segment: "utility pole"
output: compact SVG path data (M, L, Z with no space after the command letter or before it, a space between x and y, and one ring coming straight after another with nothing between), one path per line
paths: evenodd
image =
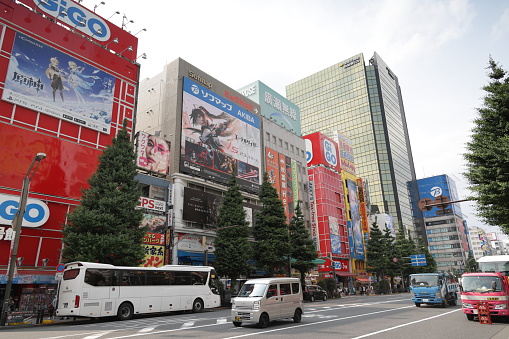
M46 158L46 153L38 153L33 159L27 172L24 177L22 187L19 206L12 223L12 227L14 232L14 238L11 242L10 259L8 268L7 281L2 310L0 317L0 326L5 326L6 316L8 311L12 286L14 271L16 264L17 254L23 218L25 213L29 190L30 183L41 161Z

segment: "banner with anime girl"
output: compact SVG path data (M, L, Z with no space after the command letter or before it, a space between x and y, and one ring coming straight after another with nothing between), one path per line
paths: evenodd
M20 33L16 33L8 68L2 100L59 118L63 120L109 134L112 117L113 100L116 78L99 69L30 37Z

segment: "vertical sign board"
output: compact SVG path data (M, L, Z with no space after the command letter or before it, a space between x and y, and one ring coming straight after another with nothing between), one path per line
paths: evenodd
M364 259L364 254L363 239L361 227L361 221L360 209L357 192L357 187L355 182L351 180L346 180L347 188L350 201L351 221L351 227L353 244L354 258L359 259Z
M268 179L271 184L277 191L279 196L281 197L280 177L279 162L279 153L267 147L265 149L265 161L266 171L268 175Z
M309 191L310 215L311 236L315 245L316 250L319 251L320 249L320 238L318 228L318 219L316 207L316 199L314 183L313 176L309 175L308 187Z
M364 184L362 179L358 178L356 180L358 191L359 201L360 215L361 219L362 231L365 233L369 232L369 226L367 210L366 205L366 201L364 188Z
M299 199L299 191L298 172L297 160L292 159L292 183L293 197L294 205L298 203ZM301 207L300 205L301 209L302 211L302 205Z

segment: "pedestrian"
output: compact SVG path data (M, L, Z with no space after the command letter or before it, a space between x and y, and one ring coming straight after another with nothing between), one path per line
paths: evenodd
M49 307L49 313L50 319L53 319L54 314L57 307L57 301L58 303L57 295L55 295Z

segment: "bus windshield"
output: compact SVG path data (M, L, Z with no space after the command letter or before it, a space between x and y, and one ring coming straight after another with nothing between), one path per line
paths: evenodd
M496 261L494 262L479 262L479 268L481 272L500 272L505 274L509 274L509 262L507 261Z
M241 289L238 295L238 297L263 297L267 286L266 284L244 284Z
M411 278L411 286L416 287L438 286L438 276L434 275L412 275Z
M462 286L464 292L482 292L480 293L489 292L498 292L502 291L502 285L501 281L499 277L491 276L466 276L462 278Z

